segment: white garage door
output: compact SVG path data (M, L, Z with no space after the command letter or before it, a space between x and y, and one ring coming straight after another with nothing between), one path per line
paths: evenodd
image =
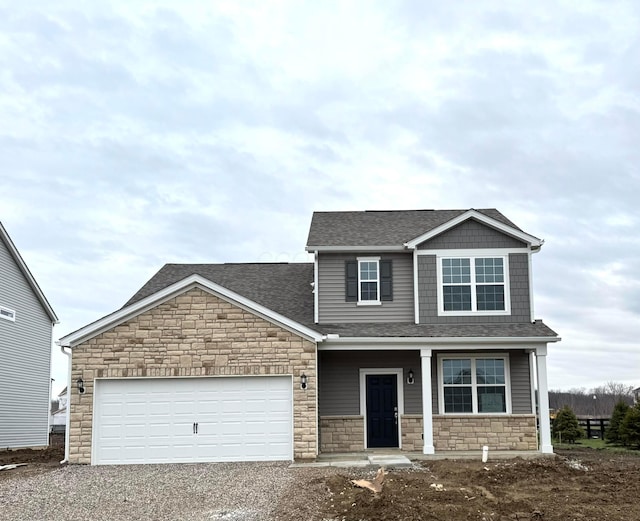
M93 448L92 464L116 464L287 460L293 460L292 425L292 377L265 377L158 378L97 380L95 388Z

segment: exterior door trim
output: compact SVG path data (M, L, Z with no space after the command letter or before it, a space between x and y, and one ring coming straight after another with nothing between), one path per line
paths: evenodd
M359 372L360 402L360 414L363 418L364 422L364 439L363 441L365 449L368 449L367 420L366 385L366 375L392 374L396 375L397 385L398 409L398 448L402 448L402 439L401 420L404 413L404 396L403 391L404 373L402 368L360 368Z

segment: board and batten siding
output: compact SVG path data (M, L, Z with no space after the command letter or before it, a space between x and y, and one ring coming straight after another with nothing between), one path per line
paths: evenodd
M509 257L509 280L511 304L511 315L492 315L479 314L475 316L438 316L437 289L437 260L435 255L419 255L418 260L418 283L419 317L420 323L430 324L435 323L445 324L466 323L522 323L531 321L530 308L528 253L511 253Z
M0 305L16 312L15 322L0 318L0 394L3 398L3 403L0 409L0 448L36 447L48 445L50 385L50 366L52 339L52 322L3 241L0 238Z
M421 383L422 377L419 351L388 351L360 351L356 352L340 351L319 351L318 382L319 416L347 416L360 415L360 399L359 372L360 368L403 368L405 375L411 368L414 373L415 382L412 386L403 381L405 414L422 414ZM508 354L509 358L512 414L531 414L531 398L530 361L528 353L518 350L509 350ZM434 351L431 364L432 392L432 406L433 414L443 414L439 411L438 394L438 382L437 359L449 355L461 356L461 352L438 352ZM474 351L472 356L483 356L483 351Z
M345 302L345 261L357 259L358 255L354 254L319 253L318 258L318 289L319 293L318 304L318 315L319 323L340 323L381 321L386 322L412 322L414 318L414 306L412 254L362 254L361 257L373 256L392 260L393 301L382 301L380 305L359 305L355 302Z

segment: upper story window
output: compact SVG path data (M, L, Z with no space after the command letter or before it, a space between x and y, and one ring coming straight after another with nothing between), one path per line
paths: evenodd
M478 313L491 314L508 314L510 310L510 303L508 287L508 256L499 257L444 257L439 259L438 276L439 281L438 286L439 313L445 315L466 315Z
M5 307L1 306L0 307L0 318L12 321L15 321L16 314L15 311Z
M439 382L440 410L444 413L474 414L505 413L510 412L510 395L508 377L508 358L503 356L471 357L462 356L458 357L444 357L439 360Z
M356 302L360 305L372 305L381 304L382 301L389 301L393 300L392 289L392 260L382 260L378 257L361 257L353 261L346 261L345 268L345 300L348 302Z

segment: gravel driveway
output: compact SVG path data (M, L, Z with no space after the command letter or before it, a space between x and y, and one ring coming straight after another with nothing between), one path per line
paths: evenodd
M288 469L288 463L219 463L212 464L135 465L131 466L69 466L21 478L0 480L0 520L129 520L188 520L257 521L288 518L287 502L297 503L295 498L298 478L312 476L311 469ZM298 503L291 512L293 519L301 519ZM313 509L313 505L305 504L307 508Z

